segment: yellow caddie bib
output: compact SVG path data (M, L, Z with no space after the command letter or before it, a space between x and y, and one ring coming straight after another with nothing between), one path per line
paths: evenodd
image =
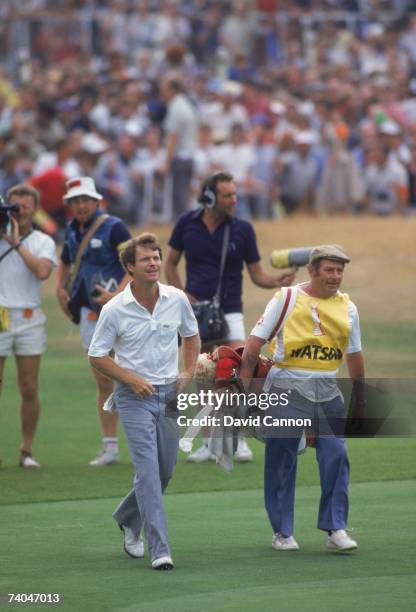
M277 338L272 341L271 346L276 367L287 369L317 371L335 371L340 367L348 342L350 332L348 314L348 308L349 296L340 292L328 299L319 299L298 291L295 307L285 323L282 331Z

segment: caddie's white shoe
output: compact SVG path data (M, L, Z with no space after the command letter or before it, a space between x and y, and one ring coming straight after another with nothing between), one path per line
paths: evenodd
M89 462L89 466L101 466L110 465L118 462L119 458L119 453L117 447L108 446L103 448L93 460Z
M293 536L284 537L281 533L275 533L272 540L272 547L277 550L290 551L296 551L300 549L300 548Z
M118 525L123 532L124 536L124 549L127 555L133 558L140 558L144 557L144 543L143 539L139 536L135 536L132 530L128 527L123 525Z
M21 452L21 454L19 462L19 466L26 469L41 468L40 464L37 460L32 457L32 455L27 452Z
M334 530L328 537L327 540L327 547L332 550L338 550L343 551L354 550L358 548L357 542L352 539L344 529Z
M165 556L154 560L152 563L152 568L156 570L172 570L174 569L174 565L172 560L170 556Z
M238 439L237 449L234 455L235 460L241 462L251 462L253 459L253 454L247 443L245 439Z
M204 462L211 461L215 461L215 454L214 456L204 444L198 450L194 452L189 454L186 459L187 462L199 463Z

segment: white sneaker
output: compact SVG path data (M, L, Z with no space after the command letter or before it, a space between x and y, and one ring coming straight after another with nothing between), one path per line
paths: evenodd
M91 461L89 463L90 466L101 466L113 464L118 462L119 456L119 452L117 447L108 446L103 448L95 458Z
M172 570L174 569L174 565L172 560L170 556L165 556L154 560L152 563L152 568L156 570Z
M238 439L237 449L234 455L235 460L241 462L251 462L253 459L253 454L247 443L245 439Z
M19 462L19 466L23 468L33 469L34 468L41 468L40 463L36 460L30 455L26 453L22 454L21 454L20 460Z
M189 454L186 459L187 462L191 462L198 463L210 461L215 461L215 456L209 450L207 446L203 445L198 450L194 452Z
M293 536L285 537L280 533L275 533L272 540L272 547L277 550L292 551L296 551L300 549L300 548Z
M124 534L124 549L127 554L131 557L136 558L140 558L144 557L144 540L139 536L135 536L132 530L128 526L118 525Z
M342 550L344 551L358 549L358 543L352 539L344 529L340 529L332 532L332 534L328 535L327 542L327 547L332 550Z

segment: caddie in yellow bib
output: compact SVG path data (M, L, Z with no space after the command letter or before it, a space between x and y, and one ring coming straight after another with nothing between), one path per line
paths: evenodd
M299 550L299 545L294 537L294 507L298 444L307 415L312 418L321 485L321 497L318 516L318 528L328 533L327 544L328 549L345 551L356 549L358 544L347 534L349 462L344 438L334 428L334 424L343 422L344 414L343 398L336 383L336 374L343 360L347 363L350 377L357 388L363 387L364 367L357 309L348 296L339 290L343 277L345 265L350 259L339 245L324 245L311 250L308 270L310 278L308 282L282 290L272 298L248 338L243 355L240 376L243 381L251 378L262 345L269 341L274 364L268 374L263 390L269 393L270 401L267 411L275 422L294 421L294 425L283 426L275 425L266 439L264 490L266 508L273 531L272 547L280 551ZM285 388L287 402L279 406L272 403L272 396L280 396Z
M349 333L348 306L349 299L347 295L339 292L333 297L326 299L315 298L299 291L294 309L288 318L281 333L271 341L271 347L275 360L275 367L298 370L335 371L340 367L348 343Z

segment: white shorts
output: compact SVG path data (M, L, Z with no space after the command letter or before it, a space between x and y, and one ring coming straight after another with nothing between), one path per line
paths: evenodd
M45 324L46 318L41 308L31 309L12 308L8 310L9 324L9 329L0 333L0 357L5 357L9 356L13 353L18 356L36 356L44 353L46 349L46 337Z
M95 329L97 323L98 317L95 312L83 306L80 313L80 333L83 347L86 352L88 351Z
M231 341L240 340L244 342L246 338L243 313L238 312L234 313L226 313L225 318L229 328L229 331L226 338L227 341Z

